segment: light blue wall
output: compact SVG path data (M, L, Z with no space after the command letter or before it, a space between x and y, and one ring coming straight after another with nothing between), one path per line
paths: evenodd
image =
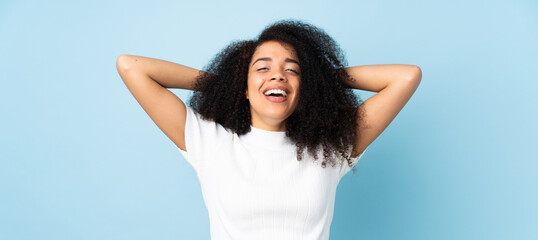
M339 42L351 65L398 63L419 65L423 72L422 83L413 97L385 131L374 141L357 166L357 176L350 173L343 178L338 189L331 239L400 239L419 240L538 239L538 56L538 2L529 0L505 1L386 1L235 1L229 4L222 1L136 1L75 3L71 1L0 1L0 159L0 239L209 239L209 221L196 175L171 142L150 119L124 85L115 68L116 57L122 54L149 56L201 68L231 40L253 38L267 25L276 20L291 17L307 21L324 29ZM188 91L173 89L186 102ZM363 99L373 96L371 92L357 91Z

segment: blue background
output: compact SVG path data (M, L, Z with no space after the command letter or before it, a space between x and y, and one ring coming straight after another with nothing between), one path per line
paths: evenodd
M163 59L202 69L215 54L232 40L253 38L267 25L278 19L297 18L321 27L335 39L346 53L349 66L398 63L419 65L423 73L422 81L414 96L389 126L371 145L357 166L357 174L348 173L342 180L337 191L335 213L331 229L331 239L538 239L538 129L538 2L529 0L479 1L296 1L198 1L194 2L166 1L96 1L81 3L70 1L5 1L0 1L0 104L2 115L0 122L0 239L209 239L209 220L195 173L172 143L151 120L127 89L116 71L115 60L122 53ZM171 89L186 102L190 95L187 90ZM376 93L356 91L364 100Z

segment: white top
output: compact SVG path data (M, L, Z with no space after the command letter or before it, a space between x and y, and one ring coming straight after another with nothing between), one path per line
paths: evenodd
M315 164L311 156L306 153L301 161L297 161L295 146L283 132L268 131L252 127L249 133L239 136L215 122L202 119L200 115L188 106L185 133L185 141L187 152L178 149L196 172L200 183L203 196L209 215L211 239L215 240L290 239L296 240L305 239L329 239L330 226L333 216L335 193L340 179L351 169L346 163L332 167L328 163L325 168L321 168L322 157ZM352 160L355 165L364 152Z

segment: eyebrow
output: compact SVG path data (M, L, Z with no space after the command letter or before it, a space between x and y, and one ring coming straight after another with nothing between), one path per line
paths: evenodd
M257 61L272 61L272 59L268 57L262 57L264 58L259 58L255 61L252 63L252 67ZM287 58L286 57L285 62L289 62L298 64L299 66L299 62L293 59Z

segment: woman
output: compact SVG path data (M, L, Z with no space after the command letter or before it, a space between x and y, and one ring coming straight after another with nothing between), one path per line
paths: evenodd
M203 195L210 217L211 239L328 239L333 213L336 188L340 180L358 161L366 149L397 115L418 87L421 79L421 70L418 66L397 64L344 67L345 59L336 42L321 29L301 21L287 20L277 22L269 26L254 40L233 42L213 59L210 65L203 71L167 61L138 56L122 55L117 58L118 72L132 94L156 124L171 140L195 170L199 178ZM175 95L165 88L181 88L195 91L188 107ZM378 93L360 104L351 89L361 89Z

